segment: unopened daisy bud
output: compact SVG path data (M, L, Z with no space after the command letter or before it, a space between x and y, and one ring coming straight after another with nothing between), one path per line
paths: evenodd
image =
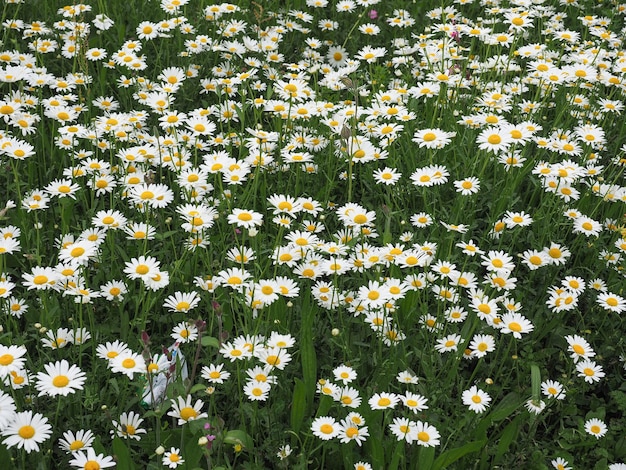
M200 320L196 320L195 325L196 327L199 332L203 332L206 328L206 322L202 320L198 319Z
M155 449L155 454L157 455L161 455L165 452L165 448L162 446L160 446Z
M485 378L485 382L487 385L491 385L495 382L490 378L487 378L486 380Z
M211 395L215 392L215 388L212 386L210 386L204 391L208 394L206 395Z
M148 346L150 343L150 337L148 333L145 330L141 332L141 340L145 346Z
M340 334L340 330L336 328L333 328L331 331L332 336L336 337L337 336Z
M39 333L41 334L45 334L48 330L46 327L42 327L39 329Z
M34 225L35 230L36 229L41 229L43 226L44 225L40 222L36 223Z
M348 89L353 88L354 88L354 82L348 77L342 77L340 80Z
M208 441L208 439L204 436L203 436L198 439L198 444L199 446L203 446L207 445Z
M2 325L0 325L0 333L4 331L4 329Z
M345 140L347 140L351 137L352 133L350 128L344 124L342 127L340 134L341 138Z
M172 217L167 217L165 220L165 222L167 225L171 224L172 220Z
M108 405L102 405L101 408L102 411L106 411L108 407L106 406Z
M290 308L293 307L293 302L289 301L288 301L286 305Z
M35 323L34 326L36 329L40 329L42 325L39 323Z
M252 227L250 229L249 227L248 233L249 237L254 237L258 234L258 230L256 228Z

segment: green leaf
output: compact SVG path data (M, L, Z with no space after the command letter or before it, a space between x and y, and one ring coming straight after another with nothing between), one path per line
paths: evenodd
M249 450L253 448L253 438L244 431L240 430L232 430L225 433L224 442L231 445L240 444L246 449Z
M397 442L397 444L393 453L393 457L388 467L389 470L394 470L398 469L401 459L405 458L404 445L404 441Z
M191 420L187 423L189 431L194 435L194 436L199 434L200 433L205 434L205 426L209 421L208 419L204 418L200 419L197 419Z
M518 408L522 405L523 401L516 393L511 392L502 399L493 409L489 414L482 419L476 428L474 435L480 438L486 438L487 429L494 423L502 420L506 418Z
M130 453L129 447L127 446L125 441L118 437L115 437L112 444L113 450L117 464L116 466L117 470L131 470L135 468Z
M198 466L203 456L203 447L198 445L198 440L197 436L192 436L187 439L185 443L184 454L185 463L187 468L193 468Z
M305 386L306 400L307 403L313 403L313 399L315 394L315 387L317 379L317 360L316 351L313 342L313 323L316 311L310 298L310 294L306 293L303 297L302 322L300 340L300 351L302 368L303 380Z
M437 470L446 468L466 455L472 453L478 452L488 443L488 439L479 440L470 442L460 447L446 451L439 456L434 462L431 470Z
M208 347L212 347L218 349L219 349L219 342L217 338L209 336L202 336L201 341L202 346Z
M515 419L506 426L502 433L498 444L494 461L495 464L499 463L501 459L508 451L511 444L517 437L520 429L520 422L522 419L522 415L518 415Z
M196 384L191 388L189 393L192 394L193 394L202 390L206 390L207 388L208 387L204 384Z
M11 461L11 457L9 452L5 445L0 445L0 461L3 462L9 462Z
M385 463L384 454L384 450L382 444L382 439L374 438L367 439L366 444L369 449L369 454L372 460L372 464L374 468L384 468Z
M431 470L434 462L435 448L433 447L422 447L419 449L418 462L418 466L415 468L419 468L419 470Z
M532 400L540 400L541 396L541 373L539 367L535 364L531 364L531 378Z
M291 415L290 419L291 423L291 429L296 433L298 433L302 425L306 411L307 406L306 393L306 385L299 379L295 377L295 382L291 407Z

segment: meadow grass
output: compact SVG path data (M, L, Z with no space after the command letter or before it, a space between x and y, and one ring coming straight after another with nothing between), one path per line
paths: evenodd
M626 126L623 115L626 84L625 5L614 1L431 1L317 0L222 3L195 0L59 2L27 0L3 2L0 61L0 311L0 459L15 468L222 469L622 469L626 468L625 378Z

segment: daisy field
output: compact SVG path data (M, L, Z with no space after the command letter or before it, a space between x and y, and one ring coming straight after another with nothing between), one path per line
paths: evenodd
M222 469L626 469L626 184L626 91L625 4L618 1L548 0L305 0L221 3L206 0L84 1L3 0L0 25L0 458L13 468Z

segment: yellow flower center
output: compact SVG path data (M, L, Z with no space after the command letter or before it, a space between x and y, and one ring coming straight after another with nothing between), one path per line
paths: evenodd
M37 275L39 276L35 276L33 280L34 284L39 285L46 284L44 283L48 282L48 277L44 275Z
M67 376L63 375L58 375L52 380L52 384L56 387L61 388L66 387L69 383L69 379Z
M557 248L554 247L549 249L549 255L553 258L560 258L562 255L561 250Z
M73 248L70 253L72 257L79 257L85 253L85 249L81 247L75 247L77 248Z
M70 444L69 448L71 451L75 451L80 449L84 447L84 442L80 440L75 440Z
M136 266L136 273L140 275L144 275L148 273L149 272L149 268L147 265L143 264Z
M271 365L274 366L276 366L280 364L281 362L279 357L275 355L270 355L266 358L266 362Z
M188 420L196 418L198 414L194 408L190 407L185 407L180 410L180 416L182 420L188 421Z
M367 218L365 215L361 214L355 216L353 220L355 223L360 225L365 223L367 222Z
M5 366L6 366L12 363L14 359L14 356L10 354L5 354L1 356L0 357L0 365Z
M29 425L24 425L18 430L18 434L21 438L26 439L30 439L34 436L36 431L34 427Z
M521 332L522 330L522 328L520 324L516 322L511 322L508 326L511 331L517 332Z
M483 303L478 306L478 310L482 313L489 315L491 312L491 307L487 304Z
M334 429L332 425L328 424L324 424L320 427L320 431L325 434L329 434L333 433Z
M190 308L190 304L188 302L182 301L176 305L176 310L181 311L185 311L189 309Z
M129 369L134 368L136 364L135 360L131 358L127 358L122 361L122 366L127 369Z

